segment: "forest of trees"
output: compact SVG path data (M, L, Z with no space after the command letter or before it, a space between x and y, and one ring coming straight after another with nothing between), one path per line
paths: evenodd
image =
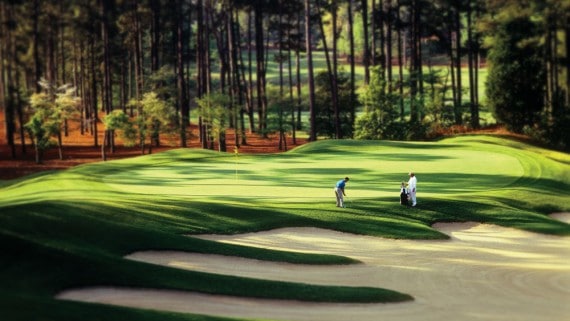
M319 137L370 139L424 139L453 126L480 128L482 110L491 111L495 121L513 131L529 135L556 148L568 149L570 145L570 76L568 56L570 51L570 1L566 0L258 0L37 0L19 1L1 0L0 5L0 107L5 116L5 137L13 156L32 145L38 155L55 139L61 150L61 137L66 134L68 120L80 122L81 134L93 136L93 145L101 148L103 156L114 147L116 134L121 133L125 141L142 146L142 152L159 144L162 133L176 134L182 147L188 146L190 121L196 122L202 147L226 151L225 129L235 128L235 147L247 143L246 131L267 135L278 132L281 144L288 134L294 141L299 131L307 132L310 141ZM486 96L478 91L482 67L487 71ZM324 67L316 68L316 54L324 58ZM103 142L98 139L100 130L105 132Z

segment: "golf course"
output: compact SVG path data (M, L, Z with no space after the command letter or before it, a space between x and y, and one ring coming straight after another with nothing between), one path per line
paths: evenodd
M507 138L488 135L465 135L429 142L323 140L306 144L284 153L268 154L219 153L208 150L183 148L127 159L81 165L65 170L38 173L12 180L0 180L0 309L3 320L430 320L567 320L570 310L570 155ZM399 205L399 186L413 170L418 180L416 208ZM334 183L347 176L351 178L346 187L346 208L335 207Z

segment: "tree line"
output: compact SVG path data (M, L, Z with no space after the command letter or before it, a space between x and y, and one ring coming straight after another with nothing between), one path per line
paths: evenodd
M516 132L523 132L559 148L568 148L569 137L564 128L569 124L570 74L568 68L570 3L563 0L518 1L448 0L147 0L12 1L0 1L0 105L5 115L5 136L14 157L18 147L26 154L26 142L31 141L40 162L41 152L55 137L61 150L61 136L67 134L69 120L79 120L81 135L92 135L94 146L100 146L103 156L114 148L116 133L122 133L125 142L140 144L142 153L160 144L160 135L166 132L177 135L181 147L188 145L190 120L195 118L202 147L227 150L226 129L235 128L235 146L247 144L246 130L263 134L278 133L280 148L286 149L287 134L295 141L299 130L307 131L310 141L319 137L373 139L422 139L451 126L481 127L481 110L491 110L494 118ZM482 66L488 71L486 96L482 96L478 87ZM325 59L319 68L316 54ZM99 141L99 131L104 131L103 141Z

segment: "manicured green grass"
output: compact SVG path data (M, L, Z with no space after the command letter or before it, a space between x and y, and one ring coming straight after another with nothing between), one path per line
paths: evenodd
M570 155L534 147L515 141L489 136L462 136L435 142L403 142L334 140L312 143L283 154L267 155L233 155L208 151L182 149L125 160L85 165L64 171L39 174L16 180L1 182L0 192L0 312L10 320L32 320L41 315L43 320L83 319L176 320L222 320L218 318L170 314L54 300L53 296L64 289L91 286L116 286L175 289L241 296L332 302L385 302L409 300L409 295L376 288L321 286L260 280L181 270L122 259L125 255L140 250L174 250L239 256L264 260L309 264L353 264L358 262L345 257L275 251L226 244L194 238L188 235L206 233L243 233L283 227L316 227L389 238L442 239L447 236L431 228L432 223L446 221L479 221L543 233L570 236L570 225L550 218L544 214L559 211L570 211L568 200L570 189ZM418 179L418 208L406 208L398 204L399 186L410 170L416 171ZM333 184L345 175L351 177L347 189L349 208L341 209L334 206Z

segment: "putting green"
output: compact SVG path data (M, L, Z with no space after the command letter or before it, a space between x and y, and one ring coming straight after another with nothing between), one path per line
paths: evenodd
M434 143L421 143L412 148L401 148L401 144L393 147L389 144L373 146L365 146L345 152L332 150L327 153L300 150L290 155L246 156L220 158L215 162L206 162L201 159L160 163L153 166L137 167L109 175L104 180L110 187L120 191L153 195L163 195L183 197L220 199L226 196L233 198L252 199L258 201L320 199L331 198L332 188L338 179L348 175L351 179L347 186L347 194L353 198L379 198L397 195L401 181L407 181L407 173L411 170L417 172L419 197L442 196L449 193L469 193L501 188L509 185L524 174L524 169L517 158L501 152L477 151L456 147L446 148Z

